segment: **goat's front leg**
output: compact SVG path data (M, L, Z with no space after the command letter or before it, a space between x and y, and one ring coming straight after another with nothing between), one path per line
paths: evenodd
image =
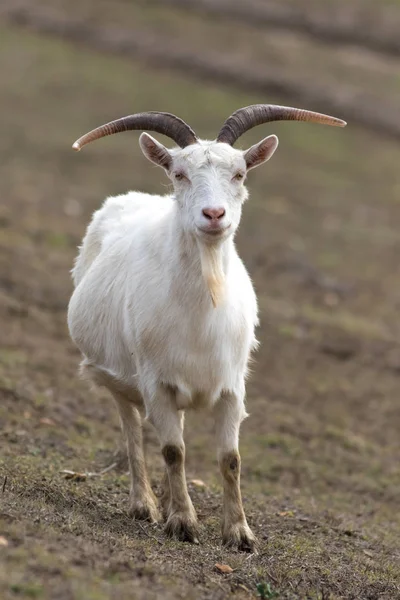
M162 491L160 501L164 520L167 521L170 509L171 497L171 493L169 476L167 467L165 469L161 485L161 489ZM184 418L184 413L182 409L180 412L180 425L182 434L183 436Z
M148 419L156 429L160 442L166 469L163 485L164 487L162 500L166 522L166 531L168 535L182 541L198 543L197 532L197 517L187 489L185 470L185 447L183 439L183 415L177 409L173 399L173 393L161 386L152 401L148 413Z
M216 424L217 450L218 461L223 480L224 499L222 529L223 544L244 551L253 552L255 547L256 539L247 523L242 504L240 488L240 458L238 446L240 424L245 415L244 402L244 394L224 393L216 404L214 411Z

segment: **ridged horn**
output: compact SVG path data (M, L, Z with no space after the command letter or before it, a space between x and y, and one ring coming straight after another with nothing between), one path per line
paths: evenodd
M257 104L241 108L236 111L226 120L217 137L217 141L233 145L240 136L255 126L274 121L288 120L312 122L334 126L345 127L347 123L340 119L320 113L295 108L276 105L262 104Z
M150 112L139 113L128 116L112 121L93 130L80 137L72 146L74 150L79 151L83 146L100 138L125 131L136 130L155 131L171 138L182 148L197 142L197 137L195 133L188 124L178 117L172 114L164 112L148 111Z

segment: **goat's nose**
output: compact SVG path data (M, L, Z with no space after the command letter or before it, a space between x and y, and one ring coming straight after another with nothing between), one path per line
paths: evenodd
M225 214L225 209L223 208L205 208L201 211L205 217L210 220L218 220L222 218Z

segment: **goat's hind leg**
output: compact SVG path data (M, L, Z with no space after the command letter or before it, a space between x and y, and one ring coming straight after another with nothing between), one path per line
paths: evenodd
M117 404L120 416L122 428L125 438L127 446L131 480L130 503L130 513L134 518L154 522L159 521L159 512L157 506L157 501L149 482L145 462L143 448L141 416L137 408L132 405L131 403L118 393L113 392L113 396Z
M121 425L126 444L131 479L130 500L130 513L134 518L154 522L159 520L159 513L156 498L152 490L148 479L143 448L143 442L141 417L139 411L136 407L143 404L141 396L137 390L124 384L117 380L109 373L91 365L83 365L83 370L99 385L105 387L110 391L116 403L120 417Z

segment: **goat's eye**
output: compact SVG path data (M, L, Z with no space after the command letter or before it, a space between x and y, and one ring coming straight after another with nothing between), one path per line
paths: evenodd
M182 172L178 172L174 174L174 178L179 181L184 179L185 177L185 176Z
M239 181L244 179L244 174L241 172L239 172L234 175L233 179Z

